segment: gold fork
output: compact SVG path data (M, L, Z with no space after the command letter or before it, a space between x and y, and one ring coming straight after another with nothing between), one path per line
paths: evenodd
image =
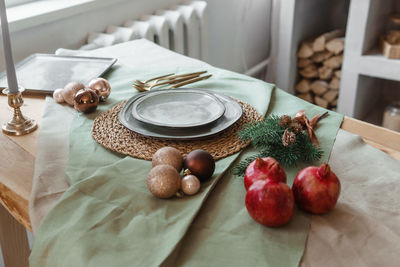
M148 80L144 82L137 80L136 81L132 86L137 90L141 92L150 90L155 87L167 84L174 84L178 83L178 84L191 79L198 77L202 74L208 72L206 71L200 71L202 72L197 72L171 76L172 74L165 75L153 78Z

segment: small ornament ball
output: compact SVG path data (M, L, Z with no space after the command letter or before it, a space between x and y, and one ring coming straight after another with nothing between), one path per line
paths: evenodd
M74 108L78 111L86 113L88 113L92 112L96 110L99 103L99 98L96 93L92 90L88 88L87 88L79 90L75 95L74 100Z
M185 173L187 169L188 170L189 170L191 174L195 175L201 182L205 181L210 178L213 174L215 169L215 162L211 154L204 150L199 149L191 152L187 155L184 161L184 165Z
M146 182L149 190L153 195L159 198L169 198L175 195L178 191L180 187L181 183L180 175L177 170L173 167L169 165L163 164L164 165L159 165L152 168L148 175Z
M64 90L61 88L56 89L53 93L53 98L56 102L57 103L61 103L65 102L62 92Z
M183 163L183 158L179 150L175 148L171 147L162 147L156 151L152 157L152 167L154 167L163 164L171 165L173 167L179 172L181 171Z
M192 175L187 175L182 179L181 184L181 188L185 195L193 195L197 193L199 191L200 187L200 182L198 178L196 176Z
M111 92L111 88L110 84L106 79L102 78L97 78L93 79L89 82L88 87L96 92L99 97L100 101L103 102L107 99Z
M76 93L80 90L85 88L85 85L79 82L71 82L67 84L61 92L64 99L70 106L74 106L74 98Z

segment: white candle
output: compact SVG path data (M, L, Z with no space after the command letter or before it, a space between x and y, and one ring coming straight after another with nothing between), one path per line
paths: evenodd
M9 92L10 94L14 94L18 93L18 86L13 59L9 33L7 17L6 12L5 2L4 0L0 0L0 15L1 19L2 37L3 41L4 55L6 63L6 71L8 83Z

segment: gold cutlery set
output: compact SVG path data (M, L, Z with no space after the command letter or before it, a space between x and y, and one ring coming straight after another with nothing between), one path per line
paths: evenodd
M201 72L196 72L177 75L173 73L165 75L152 78L144 81L137 80L131 85L140 92L144 92L160 86L167 85L169 89L178 88L182 86L203 80L210 78L212 74L201 76L203 74L207 73L207 71L199 71Z

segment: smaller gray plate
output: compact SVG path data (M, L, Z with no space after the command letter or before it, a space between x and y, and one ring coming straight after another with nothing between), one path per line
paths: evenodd
M203 127L189 128L173 128L153 126L136 120L132 115L132 109L134 102L150 92L146 92L138 94L129 99L122 109L119 114L119 121L127 128L132 131L142 135L152 137L170 140L192 140L201 139L215 135L225 130L231 126L242 117L243 111L240 105L235 100L228 96L221 94L208 91L219 99L225 107L225 113L215 122ZM191 89L179 88L178 90L193 90Z
M165 127L179 128L200 127L212 123L221 117L225 111L225 107L217 97L205 91L193 90L183 90L180 89L176 90L151 91L147 95L142 97L133 103L132 114L134 118L142 122L156 126Z

